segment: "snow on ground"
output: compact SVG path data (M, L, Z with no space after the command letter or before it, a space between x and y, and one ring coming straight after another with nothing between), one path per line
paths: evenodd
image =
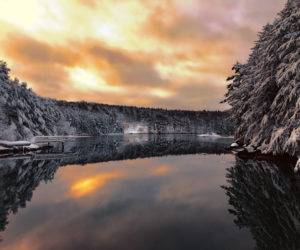
M221 136L217 134L212 132L213 133L202 134L197 135L200 137L221 137Z
M5 147L24 146L30 146L31 142L27 141L10 141L0 140L0 145Z
M3 151L5 151L10 150L10 149L6 147L0 146L0 152Z
M31 145L26 147L26 149L38 149L41 147L36 144L31 144Z
M37 150L41 147L28 141L10 141L0 140L0 153L13 152L16 148L20 149L33 150Z
M135 134L148 133L148 126L142 123L126 123L125 126L124 130L124 134Z

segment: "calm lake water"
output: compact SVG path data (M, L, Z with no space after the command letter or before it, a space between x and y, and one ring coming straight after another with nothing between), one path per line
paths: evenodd
M0 160L0 234L1 238L0 249L31 250L65 249L72 250L98 249L107 250L153 250L246 249L300 249L300 179L285 168L289 163L274 163L240 159L224 150L231 143L231 139L220 139L210 140L194 136L174 135L162 136L131 136L110 136L95 138L76 139L67 143L62 154L59 145L52 151L32 156L20 156L14 159Z

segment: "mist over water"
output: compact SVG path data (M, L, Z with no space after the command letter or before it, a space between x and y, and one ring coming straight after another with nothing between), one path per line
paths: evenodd
M283 225L289 226L279 243L287 249L297 249L299 230L296 223L299 218L299 180L275 163L238 160L224 149L231 143L230 139L221 138L213 139L184 135L148 135L109 136L93 138L84 138L70 141L66 144L64 154L58 146L51 152L33 156L22 156L0 161L0 209L1 249L126 249L130 250L157 249L164 250L189 249L254 249L256 245L260 250L269 242L269 238L263 236L259 231L264 231L271 237L276 237ZM267 201L268 207L274 208L272 213L263 210L263 204ZM260 189L254 184L255 180L260 184Z

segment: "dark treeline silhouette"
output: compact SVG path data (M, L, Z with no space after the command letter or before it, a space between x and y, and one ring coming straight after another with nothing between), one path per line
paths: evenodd
M233 127L227 119L229 113L218 111L195 111L173 110L146 108L89 103L84 101L76 102L59 101L48 98L43 98L37 95L30 89L28 89L26 83L21 83L18 79L10 80L9 71L5 62L0 61L0 128L0 139L8 139L12 140L19 139L30 138L36 135L99 135L113 133L124 133L126 129L136 129L137 124L143 132L148 133L215 133L223 135L233 135Z

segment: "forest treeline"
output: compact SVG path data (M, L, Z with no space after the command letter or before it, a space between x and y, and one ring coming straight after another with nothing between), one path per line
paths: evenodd
M110 105L85 102L86 101L76 102L58 101L54 99L41 97L34 93L24 82L20 82L17 78L11 79L9 74L10 70L5 62L0 61L0 125L1 129L0 134L0 139L16 140L17 139L29 139L37 135L89 135L94 136L113 133L124 133L127 127L134 127L139 123L142 128L146 128L147 133L216 133L222 135L233 135L233 127L227 119L230 113L218 111L196 111L174 110L147 108L141 108L130 106Z

